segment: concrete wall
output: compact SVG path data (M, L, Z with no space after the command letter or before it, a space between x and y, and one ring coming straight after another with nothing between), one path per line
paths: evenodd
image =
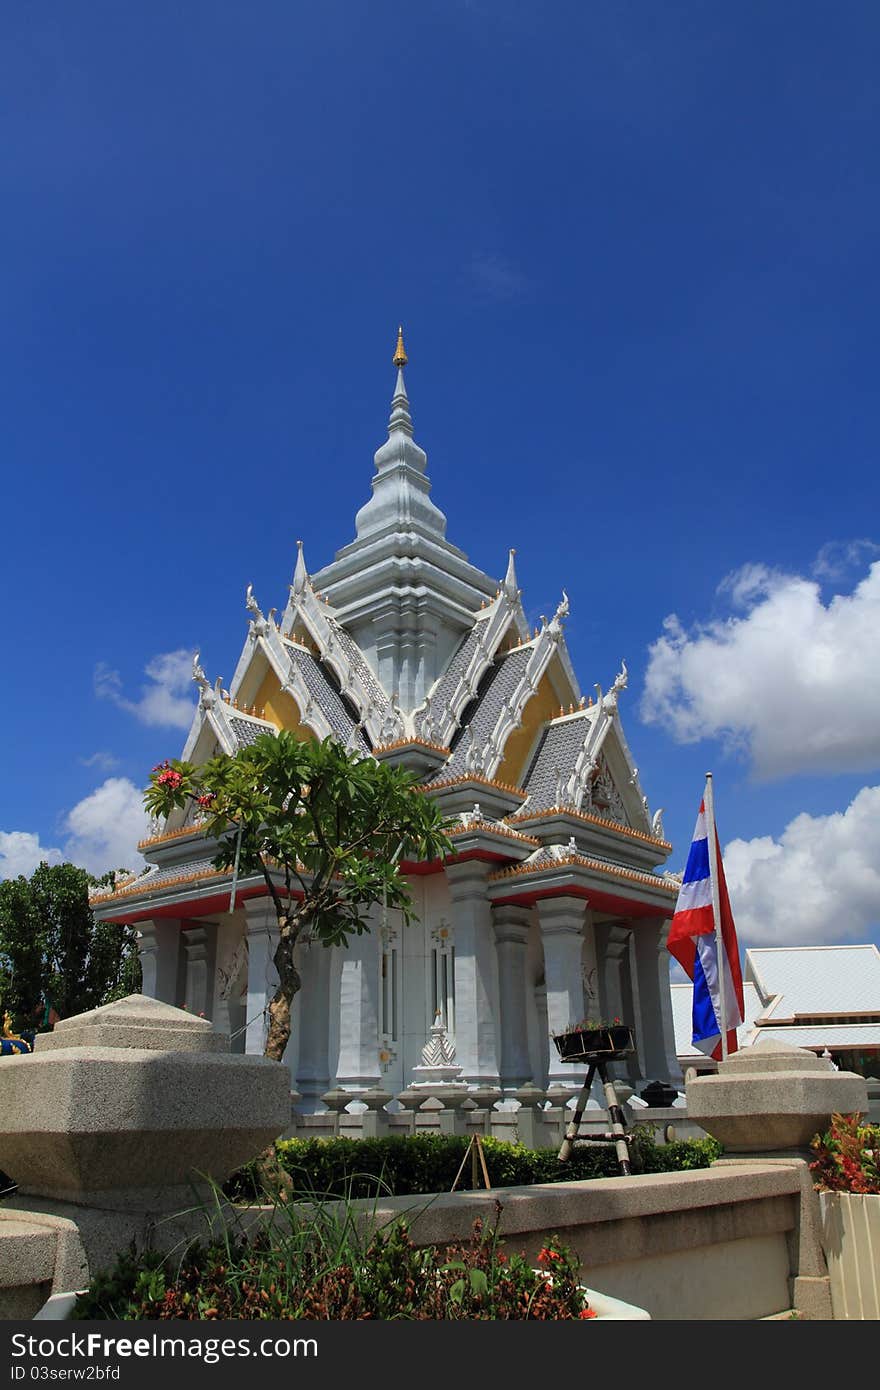
M802 1186L802 1164L777 1162L769 1164L743 1162L690 1173L649 1175L477 1192L386 1199L377 1209L372 1202L359 1203L365 1218L383 1224L397 1215L405 1215L417 1245L440 1244L469 1239L475 1216L490 1225L496 1219L496 1203L501 1203L500 1234L509 1253L524 1251L533 1262L552 1234L556 1233L580 1255L584 1284L647 1309L654 1320L736 1320L769 1318L796 1307L803 1317L821 1316L826 1285L806 1248L801 1203L814 1195ZM40 1214L0 1211L0 1253L5 1249L6 1289L0 1287L0 1317L30 1316L48 1292L83 1285L85 1274L80 1246L68 1224ZM30 1261L11 1260L19 1240L29 1234ZM49 1237L64 1238L69 1248L53 1257ZM272 1218L270 1208L249 1212L256 1225ZM22 1223L46 1223L39 1232L21 1230Z
M491 1226L501 1202L500 1234L509 1253L524 1251L533 1262L552 1234L557 1233L580 1257L584 1284L647 1309L655 1320L739 1320L769 1318L798 1306L802 1316L821 1316L819 1299L811 1310L813 1285L826 1285L825 1279L799 1277L804 1260L801 1235L801 1172L798 1163L767 1165L755 1162L678 1174L662 1174L473 1192L387 1199L374 1211L377 1225L404 1214L417 1245L441 1245L469 1238L475 1216ZM372 1220L373 1202L358 1204Z

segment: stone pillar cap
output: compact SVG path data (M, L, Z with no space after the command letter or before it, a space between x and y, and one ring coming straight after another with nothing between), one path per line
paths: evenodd
M787 1072L816 1072L825 1074L836 1071L830 1062L810 1051L773 1038L764 1042L758 1042L747 1049L738 1051L732 1056L718 1065L718 1072L722 1075L748 1075Z
M179 1052L226 1052L229 1046L228 1036L214 1031L210 1021L141 994L133 994L112 1003L57 1022L52 1033L39 1034L35 1041L35 1053L74 1048L132 1048Z
M781 1041L769 1041L765 1044L755 1045L720 1063L717 1075L704 1075L686 1083L688 1117L720 1141L727 1152L738 1153L806 1156L813 1136L826 1128L830 1116L835 1113L866 1113L868 1102L865 1078L853 1073L836 1071L832 1064L811 1052Z

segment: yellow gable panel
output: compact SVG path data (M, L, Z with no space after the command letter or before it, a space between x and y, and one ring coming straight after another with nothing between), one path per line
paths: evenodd
M524 709L522 726L512 732L506 742L504 756L495 777L498 781L509 785L520 786L526 771L525 763L534 746L540 727L547 721L557 716L560 711L559 697L554 689L547 672L541 679L535 693L528 701Z
M277 729L283 729L297 733L302 739L315 737L313 732L302 723L299 709L294 699L288 692L282 691L280 681L274 670L270 667L266 673L253 702L264 718L274 724Z

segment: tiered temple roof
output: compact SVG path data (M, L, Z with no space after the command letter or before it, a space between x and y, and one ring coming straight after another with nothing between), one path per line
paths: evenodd
M358 755L392 759L417 771L426 794L435 795L463 833L503 870L515 870L518 879L566 864L609 876L653 879L659 893L675 894L679 885L654 872L669 852L658 814L651 818L620 724L617 701L627 684L625 664L607 692L587 702L577 684L563 633L569 601L564 593L555 613L530 633L521 601L512 550L501 582L476 569L445 538L445 517L430 500L425 453L415 443L403 372L405 357L401 338L394 358L398 371L387 442L377 453L372 501L357 514L357 538L324 570L310 577L300 542L288 601L280 622L263 612L247 586L248 633L229 689L208 682L197 652L192 673L201 695L183 756L199 763L219 751L231 753L285 727L307 738L333 736ZM203 841L179 843L187 818L176 812L161 832L141 847L153 863L142 877L95 901L107 917L121 896L131 905L142 885L146 916L150 897L164 885L208 875Z

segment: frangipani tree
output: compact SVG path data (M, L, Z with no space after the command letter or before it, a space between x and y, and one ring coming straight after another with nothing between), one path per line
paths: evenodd
M291 1031L291 1004L302 983L294 958L296 944L304 935L324 945L345 944L350 936L369 930L368 911L380 902L400 911L408 922L413 904L399 865L404 860L433 860L451 852L438 807L417 788L417 778L405 770L352 754L336 740L302 740L283 730L276 736L265 734L233 756L222 754L199 766L172 759L154 769L143 799L151 815L167 816L172 809L199 805L205 836L219 842L214 866L229 870L237 863L240 876L262 874L275 908L279 939L274 959L280 983L270 1003L265 1056L282 1061Z

